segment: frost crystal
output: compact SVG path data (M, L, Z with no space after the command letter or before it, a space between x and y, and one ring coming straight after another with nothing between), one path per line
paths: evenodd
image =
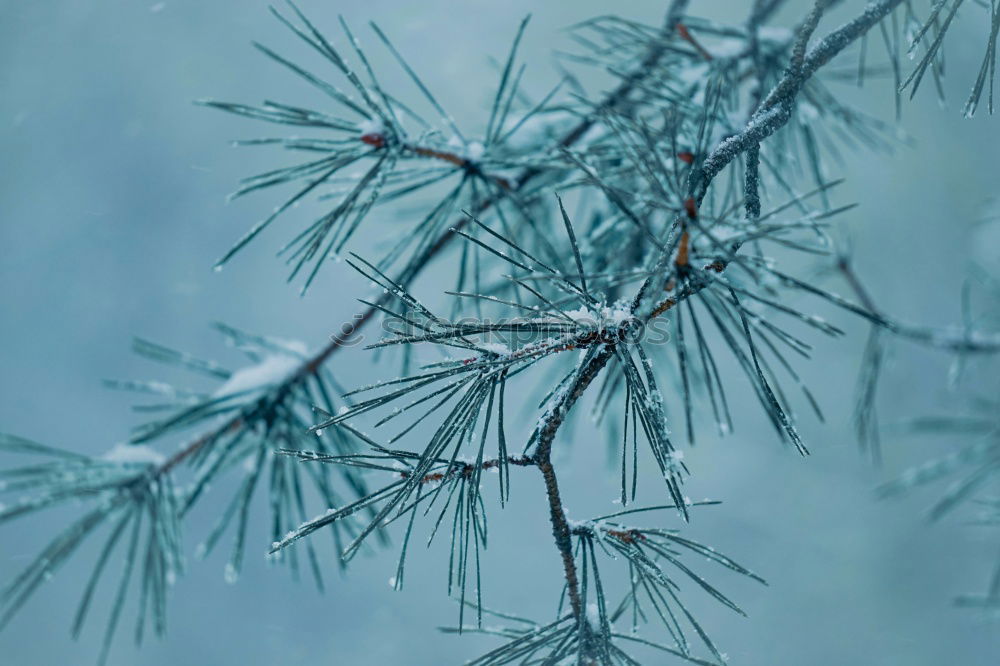
M301 362L299 358L291 355L271 354L263 358L258 364L244 368L234 373L213 393L213 397L225 397L264 389L281 382L297 369Z
M124 443L119 443L102 455L102 459L112 462L126 464L139 464L160 465L165 461L165 457L159 452L147 445L135 445Z
M359 125L359 130L362 135L376 135L383 134L385 130L384 124L380 118L375 117L362 121Z
M485 153L485 148L483 144L477 141L473 141L466 146L466 159L475 162L481 160Z
M588 603L586 611L588 621L595 629L600 627L600 617L598 603Z

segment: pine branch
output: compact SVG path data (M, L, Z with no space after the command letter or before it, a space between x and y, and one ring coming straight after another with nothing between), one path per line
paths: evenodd
M587 133L602 113L626 104L630 93L647 76L665 52L665 43L669 39L686 8L687 0L673 0L660 39L653 42L647 54L630 74L598 104L595 111L583 119L557 141L556 146L566 148L573 145ZM368 324L379 311L379 306L387 306L393 299L392 294L384 294L372 305L341 326L342 333L332 336L331 341L305 362L279 388L279 392L287 392L304 379L313 374L331 358L355 333ZM160 469L158 473L166 473L219 437L237 433L244 425L239 416L195 438L169 458ZM455 235L450 229L442 234L397 277L396 282L404 286L411 284L428 264L450 244ZM517 193L543 173L540 169L529 168L521 171L509 189ZM481 215L499 200L495 197L489 197L479 203L472 215ZM453 224L452 229L463 230L472 218L464 215Z
M251 140L321 157L245 179L236 196L299 180L301 189L233 246L220 265L303 198L325 185L347 186L325 197L338 202L285 247L294 275L312 261L306 287L332 252L339 253L371 209L455 177L458 182L380 263L353 254L347 263L384 290L313 355L219 326L254 363L248 375L142 340L136 351L221 382L210 395L153 382L119 381L108 385L162 398L140 410L165 415L139 428L131 445L94 459L11 437L0 437L0 450L42 456L43 463L0 472L13 480L0 490L32 493L12 507L0 507L0 522L69 501L94 500L93 508L53 540L0 594L0 627L6 624L38 586L102 524L110 531L73 622L79 633L101 574L116 552L125 556L99 659L105 660L135 571L140 569L138 639L148 612L157 634L164 629L166 589L180 568L179 529L183 518L215 476L243 461L243 479L203 546L209 552L231 524L237 527L225 577L234 581L243 558L251 500L262 478L269 477L274 553L298 562L292 544L329 525L344 563L397 521L405 525L394 587L402 587L406 553L417 515L439 509L429 539L451 522L448 592L459 601L459 632L468 607L476 612L475 630L496 633L510 641L472 663L638 664L621 646L631 643L700 664L719 663L724 658L678 596L676 578L687 579L737 614L743 610L678 558L686 550L752 579L760 578L727 557L664 528L639 528L610 520L648 509L631 509L583 523L569 521L551 453L558 434L571 421L572 409L599 377L594 413L598 421L623 396L621 502L627 503L629 434L632 465L631 500L636 498L639 435L644 437L668 490L670 505L687 521L692 506L679 487L689 471L670 437L656 371L673 363L689 443L695 443L694 399L706 394L720 434L733 425L716 348L728 351L781 441L806 454L786 387L800 390L821 421L820 407L788 359L809 358L813 346L783 322L835 337L844 331L791 303L786 294L802 291L872 323L857 419L861 438L877 434L874 400L884 333L959 354L1000 352L1000 334L913 327L878 310L845 259L837 264L860 304L778 270L760 248L767 244L809 256L830 255L829 220L852 207L831 207L822 156L829 146L819 120L854 142L880 148L890 127L843 104L815 75L879 23L897 85L915 91L926 71L939 76L941 43L963 0L937 2L911 46L933 33L924 58L904 82L897 62L901 39L882 24L903 0L871 2L857 17L814 41L821 19L835 0L816 0L789 37L768 37L762 29L784 0L754 0L744 25L734 27L686 16L688 0L673 0L659 28L607 16L583 23L573 37L593 54L579 60L602 66L619 78L611 92L591 102L571 75L572 103L552 105L557 87L535 104L520 90L516 54L528 20L522 20L500 74L482 145L470 141L381 29L371 27L462 148L439 141L433 126L385 89L347 24L340 20L349 48L342 53L291 3L296 24L275 11L277 18L347 80L352 96L261 45L263 54L326 94L340 111L329 113L273 102L257 106L212 102L207 105L258 120L334 133L335 138ZM509 499L511 467L537 467L543 478L553 539L561 561L570 612L543 626L514 618L521 628L483 629L480 556L487 542L483 473L498 472L500 506ZM326 364L379 314L401 328L368 348L403 347L406 357L403 375L344 393L345 407L335 409ZM998 468L994 439L965 448L883 490L890 495L972 465L972 469L932 511L936 518L969 499ZM504 419L507 382L546 365L556 373L542 386L541 415L519 456L509 454ZM414 282L457 236L463 239L453 314L470 303L477 317L457 321L432 311L409 291ZM567 110L580 118L553 138L521 151L509 143L532 116ZM592 217L575 228L561 196L557 206L566 238L552 234L540 200L550 187L579 193ZM599 570L598 549L628 565L631 588L618 606L609 604ZM675 643L664 645L616 631L612 624L627 613L660 620ZM992 76L1000 13L991 0L987 53L965 110L972 113ZM352 426L351 421L394 405L374 426L411 420L383 445ZM202 431L165 459L146 444L192 426ZM668 320L676 355L657 355L641 336ZM435 345L446 357L411 372L410 351L417 344ZM302 478L311 481L327 511L307 519ZM432 426L432 435L416 451L395 447L420 424ZM806 167L816 187L803 195L787 173L797 161ZM694 629L714 661L695 658L683 628ZM325 464L334 466L350 491L342 501L327 480ZM187 464L196 472L190 486L178 494L175 476ZM483 317L483 308L514 308L515 315L496 322ZM786 204L765 211L771 187L790 196ZM306 540L308 563L321 586L320 561ZM357 162L368 165L357 178L337 175ZM991 420L948 424L997 430ZM388 481L369 491L366 477L389 474ZM421 135L406 134L402 118L421 124ZM530 108L509 130L511 109ZM983 604L996 601L998 574ZM488 212L499 222L494 228L478 219ZM568 367L566 351L580 352L576 365ZM795 207L799 218L772 220ZM323 420L309 428L309 408Z

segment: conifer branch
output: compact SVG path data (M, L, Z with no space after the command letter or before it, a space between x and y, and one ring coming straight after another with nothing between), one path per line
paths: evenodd
M720 435L732 430L727 367L748 379L745 397L757 402L780 442L806 454L793 406L804 400L820 421L825 417L794 361L811 358L812 335L841 336L844 330L800 307L791 294L805 294L871 324L857 414L859 438L878 453L875 391L885 338L891 335L963 357L1000 352L1000 336L966 322L959 330L908 325L876 305L845 257L834 258L855 299L846 298L780 268L765 248L804 258L832 256L829 228L853 206L834 206L823 155L834 139L885 148L893 127L842 103L817 73L880 24L896 88L915 92L926 72L941 74L941 44L963 0L936 1L909 44L925 53L905 79L898 61L901 40L882 25L903 0L872 1L852 20L818 38L823 17L836 0L816 0L788 34L764 30L785 1L753 0L745 22L734 27L688 15L689 0L672 0L662 25L648 26L611 15L580 23L570 34L585 51L575 62L599 66L618 80L609 93L592 100L573 75L535 103L521 89L517 53L529 19L521 21L500 73L481 143L470 141L382 29L370 26L439 120L432 123L387 90L346 22L340 21L346 47L338 47L294 5L274 16L342 78L347 92L262 45L261 53L325 94L332 109L313 110L268 100L259 106L208 101L204 104L251 119L322 132L322 137L246 140L308 154L309 160L245 179L235 196L296 182L298 190L232 247L220 266L308 195L335 202L281 251L308 288L322 264L341 252L373 208L440 185L446 192L380 261L351 254L346 263L383 290L319 350L217 326L251 364L236 371L148 341L136 341L136 352L218 382L208 393L151 381L109 381L108 385L159 399L136 407L154 418L103 456L85 456L10 436L0 436L0 450L42 461L1 471L0 492L23 493L15 505L0 508L0 523L68 502L88 501L88 511L51 541L0 593L0 628L5 626L44 580L103 525L107 535L72 625L79 634L108 561L123 560L99 658L105 661L131 587L139 588L137 640L148 622L159 635L165 630L166 590L183 567L179 535L183 519L216 477L242 467L241 482L199 551L209 553L231 526L235 532L225 578L234 582L243 560L252 498L265 485L271 511L271 553L298 571L300 556L322 588L321 564L309 536L324 528L332 533L342 565L398 524L403 534L393 588L403 587L406 556L417 519L434 513L428 542L449 531L448 591L460 608L457 630L497 634L508 642L470 663L637 664L626 648L656 651L698 664L719 665L725 658L685 604L678 581L686 581L735 613L744 611L680 557L693 555L760 583L764 579L733 560L666 527L637 527L621 520L644 511L669 510L689 521L695 506L680 489L690 471L667 425L662 375L669 374L689 445L701 434L695 407L705 404ZM553 541L563 569L564 595L554 621L542 624L491 611L484 606L480 552L487 546L487 474L496 473L500 507L509 500L511 467L537 468L542 475ZM569 519L552 449L589 390L595 423L620 409L621 511L584 522ZM936 519L969 500L999 470L995 420L986 416L925 421L921 428L976 433L981 439L882 488L884 496L961 472L961 480L931 511ZM379 316L388 334L367 347L403 349L401 376L343 391L327 366L336 353ZM450 317L426 305L411 290L417 278L457 240L461 247ZM515 449L505 418L509 385L521 381L539 391L538 420ZM667 504L635 509L642 441L667 489ZM990 1L986 56L965 109L972 114L993 75L1000 6ZM629 585L617 603L611 601L602 553L627 569ZM544 115L572 119L519 147L524 126ZM199 432L167 457L149 445L181 432ZM399 428L382 443L363 432L356 419ZM636 636L639 621L661 623L667 643ZM967 605L994 605L1000 588L996 575L985 598L966 598ZM413 351L420 344L436 350L441 358L420 366ZM483 627L484 615L513 621L513 628ZM802 165L814 183L803 193L795 166ZM567 101L553 101L563 85L574 89ZM421 435L421 445L403 449L399 441ZM194 478L184 487L177 480L184 467ZM310 519L308 507L317 500L324 508ZM614 626L631 616L633 633ZM570 216L574 199L586 213Z
M582 138L602 115L626 104L630 94L647 77L665 52L665 45L683 15L689 0L673 0L666 19L661 38L653 41L645 57L595 108L594 112L586 116L556 142L556 147L569 148ZM302 364L282 385L281 391L288 391L305 378L313 374L341 349L347 340L370 322L379 312L379 307L388 305L393 299L392 294L383 294L375 303L342 325L340 334L334 335L322 349ZM417 257L409 265L395 280L398 284L406 286L413 282L428 264L447 247L455 236L454 230L463 230L472 218L466 215L455 221L451 228L442 234ZM166 473L207 445L223 435L236 433L245 425L238 416L224 424L195 438L168 459L158 473ZM514 192L522 190L532 181L543 173L540 169L529 168L522 171L508 188ZM452 153L435 153L429 148L409 147L413 152L456 163L456 159ZM499 200L495 196L486 198L477 204L473 215L481 215ZM466 165L463 159L458 165Z

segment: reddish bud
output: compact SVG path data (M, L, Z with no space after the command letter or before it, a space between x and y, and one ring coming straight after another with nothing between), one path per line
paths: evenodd
M363 143L379 148L384 147L386 142L384 134L379 133L368 133L362 135L360 138Z
M695 220L698 216L697 205L694 199L689 197L684 202L684 207L689 219Z
M695 157L693 153L688 151L682 151L677 153L677 158L684 162L688 164L693 164Z

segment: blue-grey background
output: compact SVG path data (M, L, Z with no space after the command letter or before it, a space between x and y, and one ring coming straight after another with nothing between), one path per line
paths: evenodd
M282 157L264 150L231 149L227 140L266 134L266 128L191 105L193 98L314 100L311 91L249 48L251 38L305 55L257 1L1 0L0 25L0 429L94 454L125 438L136 421L125 396L100 389L103 377L155 378L163 371L127 352L132 334L233 362L207 325L218 319L248 330L321 343L356 306L352 298L366 286L343 265L329 266L305 299L284 282L285 268L272 254L300 218L253 244L221 274L209 270L215 258L277 201L275 192L225 205L236 178L274 166ZM955 442L889 437L885 470L875 470L857 453L849 423L857 365L866 328L842 315L831 314L850 334L839 341L818 340L822 353L802 370L826 408L829 423L803 425L813 456L803 459L778 446L754 404L737 404L738 434L690 451L692 497L721 497L727 504L701 513L689 531L755 568L771 582L767 588L724 577L725 589L749 612L745 620L714 604L695 602L700 617L735 664L988 666L1000 660L997 625L949 605L954 594L982 590L996 553L996 534L961 526L958 520L930 525L922 518L931 494L880 504L871 495L877 481ZM222 555L195 563L173 589L167 639L134 650L127 616L109 663L121 665L232 664L439 664L460 662L493 642L436 634L435 626L455 623L455 606L444 597L445 566L440 548L412 557L406 590L394 594L385 583L395 568L395 553L359 559L323 596L252 556L238 585L224 584ZM983 23L965 20L949 43L949 106L941 108L926 89L906 108L901 126L919 140L893 156L851 153L836 170L849 179L836 201L862 204L845 221L856 244L858 266L878 301L906 320L941 324L958 320L956 295L969 261L997 262L997 245L974 224L997 185L1000 121L985 115L964 121L959 110L986 42ZM465 0L339 2L303 0L304 10L332 30L339 12L373 45L365 20L377 19L461 123L475 122L497 77L486 56L502 57L521 15L535 13L524 44L529 91L540 96L555 78L547 53L568 43L559 28L610 9L632 18L658 23L664 3L634 0L555 2ZM485 591L490 605L543 619L552 613L558 576L536 478L519 482L514 505L493 517ZM0 665L39 666L92 663L103 627L98 621L74 644L67 631L94 553L87 550L41 590L0 638ZM945 390L946 357L896 344L881 396L888 419L960 406ZM616 482L606 471L599 438L579 437L562 475L572 516L610 510ZM56 511L8 526L0 534L0 572L6 580L69 515ZM840 88L877 116L892 121L890 83L874 81L862 91ZM363 352L350 352L335 360L341 382L359 385L374 373ZM226 495L219 489L188 526L188 546L203 538ZM405 224L375 214L356 246L364 248ZM692 2L696 13L733 17L739 2ZM389 86L404 80L378 49L372 49ZM445 260L420 283L421 293L434 293Z

